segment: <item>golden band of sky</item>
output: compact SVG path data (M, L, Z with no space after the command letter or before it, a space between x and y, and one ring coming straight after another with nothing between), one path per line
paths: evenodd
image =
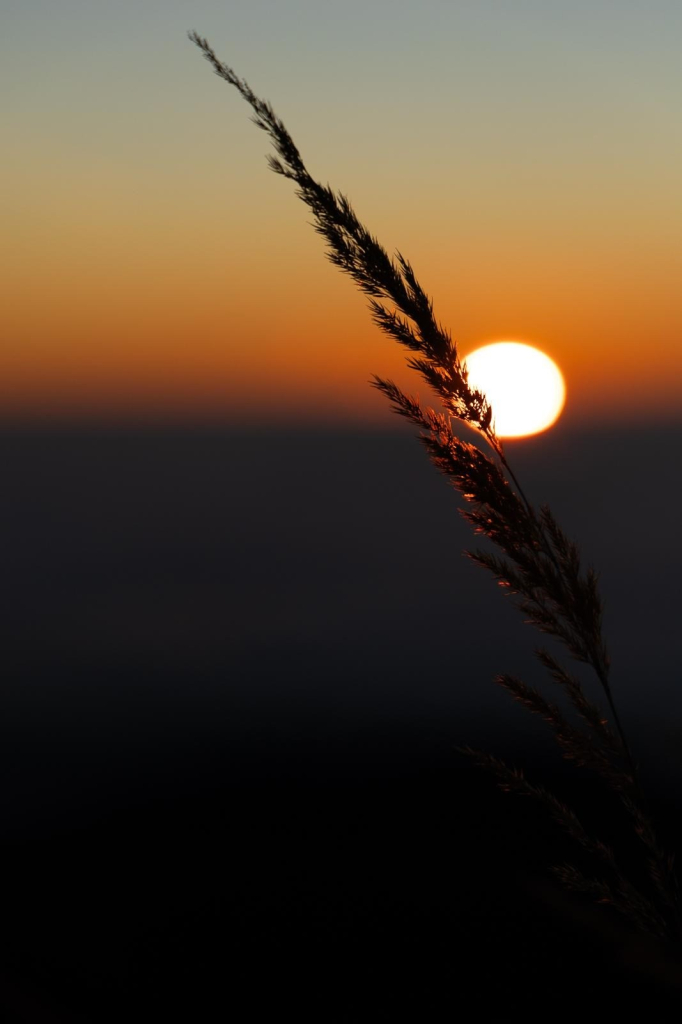
M411 260L441 322L451 330L463 354L489 341L509 337L538 346L557 362L566 378L570 408L592 416L677 415L682 395L682 137L679 132L682 65L670 40L682 31L682 7L662 4L659 19L627 8L616 25L594 4L546 5L472 5L427 4L427 12L404 12L386 36L386 2L365 13L364 36L351 31L345 16L295 1L306 29L294 34L284 14L257 0L232 18L200 2L192 13L217 49L279 112L315 176L348 194L359 215L390 252L397 247ZM409 390L425 390L405 369L403 354L371 324L363 296L325 259L323 246L292 186L266 169L267 139L249 121L249 110L235 91L214 77L185 37L185 14L154 0L132 39L125 20L138 9L125 1L97 17L79 5L66 4L58 28L17 7L8 25L6 73L14 75L6 160L8 202L0 267L6 297L1 308L0 416L162 416L366 420L386 418L379 396L366 384L373 373L394 377ZM271 32L261 39L265 7Z

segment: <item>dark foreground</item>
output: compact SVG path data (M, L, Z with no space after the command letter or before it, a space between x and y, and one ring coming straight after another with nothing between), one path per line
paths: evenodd
M239 435L226 430L7 430L0 443L7 630L2 725L4 879L0 1000L5 1019L30 1022L160 1020L177 1013L189 1020L258 1020L288 1014L310 1021L563 1019L578 1012L588 1019L626 1007L650 1021L679 1020L682 1007L682 954L637 939L619 918L553 886L546 867L561 861L584 862L532 805L502 794L453 748L467 742L508 758L579 806L590 827L624 846L626 864L635 863L637 849L608 795L556 757L541 722L528 721L490 681L496 671L514 671L539 684L531 653L536 639L490 581L459 555L470 538L447 489L406 434ZM664 837L682 851L676 589L682 558L676 531L679 436L613 432L599 437L555 431L554 437L517 446L512 455L535 499L546 499L602 571L618 697ZM642 466L661 481L669 500L655 506L641 479Z

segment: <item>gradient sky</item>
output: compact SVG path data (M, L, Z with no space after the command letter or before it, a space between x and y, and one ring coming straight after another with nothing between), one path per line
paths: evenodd
M120 0L115 4L93 0L4 0L0 71L7 110L3 135L5 144L0 371L0 412L7 417L83 416L354 420L380 422L389 415L367 381L373 372L394 376L412 390L425 390L404 368L404 355L372 325L362 294L327 261L307 209L265 163L268 141L249 121L250 110L234 89L216 79L184 33L195 27L283 118L313 175L348 194L360 217L389 250L402 249L464 353L487 341L513 339L536 343L556 359L568 380L567 414L591 418L675 418L682 398L682 4L677 0L442 0L333 0Z

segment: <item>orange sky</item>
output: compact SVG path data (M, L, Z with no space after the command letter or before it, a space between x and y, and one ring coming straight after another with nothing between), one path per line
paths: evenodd
M635 19L600 50L590 46L569 6L509 36L502 7L481 3L484 14L447 15L460 62L430 61L428 48L441 45L438 23L399 41L419 72L406 89L399 64L380 53L389 84L362 58L368 42L338 37L338 25L316 22L319 48L328 45L327 75L293 36L255 46L252 26L243 21L231 39L211 4L197 4L191 14L222 56L273 102L297 142L312 174L349 194L358 214L388 249L401 248L435 302L436 317L453 331L463 354L489 340L516 339L539 345L560 364L568 387L567 416L676 416L682 396L682 139L679 132L680 66L667 37L682 19L666 4L669 19L643 36ZM235 91L212 76L174 19L151 46L110 41L101 76L66 37L50 51L48 34L31 44L53 62L51 92L40 92L22 61L9 128L9 196L0 269L8 294L1 314L0 413L6 417L107 416L380 421L388 414L366 380L375 372L425 392L404 368L404 354L375 328L355 285L327 262L308 210L266 166L267 138L250 123L248 109ZM490 59L490 25L500 54L495 72L481 80L480 59ZM106 73L124 58L131 75L112 84ZM346 89L340 70L357 57L356 81ZM200 26L199 9L212 12Z

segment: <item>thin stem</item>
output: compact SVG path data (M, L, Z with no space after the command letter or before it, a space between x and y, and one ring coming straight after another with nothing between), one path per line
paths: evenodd
M591 664L603 689L613 716L613 720L624 750L627 762L634 778L638 781L638 771L617 710L607 675L602 666L599 658L591 644L590 651ZM511 478L531 517L537 521L534 511L518 479L504 453L501 443L492 435L494 439L491 443L505 469ZM562 569L548 540L542 524L538 523L540 536L544 552L556 568L562 587L564 582Z
M592 651L592 665L597 675L605 693L610 708L613 716L613 720L620 738L631 771L635 780L638 780L638 771L637 766L634 760L621 723L612 693L607 676L599 665L594 653Z
M523 501L530 516L535 519L535 513L520 483L508 461L504 453L501 443L496 438L497 444L496 451L504 467L512 479L520 496ZM554 563L558 571L559 566L548 544L547 547L547 553ZM544 539L544 530L542 534Z

